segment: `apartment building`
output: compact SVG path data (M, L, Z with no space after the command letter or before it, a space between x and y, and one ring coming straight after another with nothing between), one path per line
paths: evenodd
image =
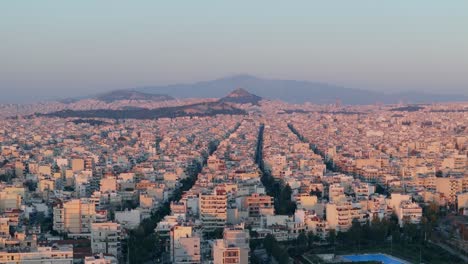
M91 157L86 157L84 160L84 170L93 171L95 167L95 163L93 158Z
M468 192L466 192L457 195L457 208L458 210L463 209L467 209L468 207Z
M94 203L88 199L74 199L58 205L53 209L53 229L59 232L77 234L90 233L91 229L91 225L94 221L95 216L96 212Z
M234 227L225 227L223 235L223 239L219 239L214 242L212 250L213 260L213 264L237 263L241 264L245 264L249 263L249 237L248 233L244 230L243 226L236 226Z
M318 202L318 200L317 196L313 195L302 194L295 196L297 207L298 208L300 209L313 210Z
M115 177L107 177L100 180L100 192L104 193L107 192L116 192L118 189L117 181Z
M212 193L206 194L200 194L199 199L199 204L200 218L202 222L204 232L205 231L211 231L218 228L222 228L225 226L227 218L227 194L225 190L219 189L215 189Z
M41 247L35 248L29 251L4 252L0 252L0 263L5 264L35 264L39 263L56 264L73 264L73 250L72 246L68 245L61 245L63 246Z
M4 190L5 191L0 191L0 212L2 211L15 209L19 209L21 206L22 201L22 197L18 193L6 191Z
M191 226L180 226L178 225L171 228L170 235L170 247L171 263L180 264L184 263L189 264L194 264L201 263L200 242L200 237L194 234Z
M117 258L119 258L121 254L121 246L120 242L121 238L121 228L120 224L111 222L107 222L103 223L95 223L91 224L91 243L92 253L94 254L103 253L101 254L111 255Z
M71 167L73 172L78 172L83 171L85 167L85 163L84 159L72 159L71 163Z
M418 204L408 201L403 201L400 205L398 209L396 210L396 214L398 217L399 223L402 227L405 223L409 223L416 224L420 223L422 216L422 209Z
M245 197L244 203L244 207L247 210L249 217L260 217L261 215L268 214L274 214L273 197L263 194L254 193L249 196Z
M9 218L5 218L4 217L0 218L0 237L8 237L10 232L10 222Z
M101 253L102 254L97 254L93 256L91 256L85 257L84 262L84 264L116 264L118 263L116 258L112 256L107 256Z
M359 203L352 203L348 201L341 201L334 203L328 203L326 206L326 216L329 228L334 229L338 231L347 231L351 226L354 219L360 222L364 222L368 217L368 216L361 208Z
M333 202L342 200L346 198L346 196L344 192L344 187L339 184L336 184L336 183L329 186L329 198L330 202Z
M446 196L449 203L454 203L456 200L457 193L458 194L463 192L463 179L461 178L455 178L451 177L449 178L437 178L435 179L436 191L442 193Z
M122 225L122 227L130 229L136 228L141 222L142 220L142 214L140 210L136 209L131 209L133 210L117 211L115 213L115 221Z

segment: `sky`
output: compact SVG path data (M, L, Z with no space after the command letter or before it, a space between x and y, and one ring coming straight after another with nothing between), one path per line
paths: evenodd
M0 7L0 102L22 102L88 95L110 90L215 79L242 73L265 78L307 80L323 82L349 87L388 92L415 91L468 94L468 0L413 0L281 1L204 1L148 1L90 0L68 1L2 0Z

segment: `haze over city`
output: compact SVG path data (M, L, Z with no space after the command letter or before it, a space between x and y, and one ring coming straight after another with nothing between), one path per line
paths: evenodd
M192 1L182 4L171 1L141 1L137 4L126 1L5 1L0 4L2 43L0 47L0 90L5 91L0 100L4 102L28 102L102 93L111 90L211 80L239 74L247 74L270 79L307 80L345 87L387 92L422 91L431 93L468 94L468 21L466 1L337 1L297 1L293 4L267 1L239 1L224 3L213 1Z
M431 264L468 263L468 2L464 1L246 1L2 1L0 11L0 264L305 264L328 263Z

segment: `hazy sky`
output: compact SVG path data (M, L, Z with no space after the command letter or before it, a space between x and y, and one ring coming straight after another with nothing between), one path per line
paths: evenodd
M240 73L248 73L262 77L310 80L372 90L398 91L405 90L424 90L430 92L468 93L468 0L412 0L362 1L358 0L330 1L174 1L116 1L92 0L63 1L33 0L29 1L5 0L0 2L0 101L27 101L44 98L73 96L123 88L213 79Z

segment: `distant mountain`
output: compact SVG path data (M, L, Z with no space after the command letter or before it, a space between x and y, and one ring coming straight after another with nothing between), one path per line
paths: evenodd
M264 79L249 75L237 75L229 77L208 81L198 82L190 84L178 84L162 86L146 87L137 88L136 90L141 92L153 94L167 94L179 98L220 98L231 91L235 87L242 87L255 94L265 99L277 99L292 103L300 103L309 102L323 104L334 103L338 100L345 104L373 104L377 102L384 103L396 103L403 101L410 103L425 103L449 101L468 101L468 96L462 95L438 95L416 92L412 92L397 94L388 94L377 92L351 88L346 88L325 83L305 81L287 80Z
M99 95L93 98L103 102L110 103L117 101L126 100L135 100L156 101L156 102L174 100L174 98L170 96L163 94L145 93L137 91L131 90L117 90Z
M221 98L219 101L222 102L228 102L242 104L249 104L257 105L260 100L261 102L262 98L256 95L249 93L247 90L240 88L234 90L226 96Z
M419 103L417 104L426 103L447 102L468 101L468 96L459 94L438 94L422 92L414 91L410 91L406 92L403 92L392 94L391 97L395 102L414 103Z
M217 102L206 102L180 106L156 108L155 109L139 108L111 109L74 110L69 109L43 114L36 114L36 115L49 117L72 118L83 118L81 119L98 118L125 119L147 119L170 118L189 116L211 116L220 114L223 115L245 115L246 111L235 107L232 103L230 103L215 101Z
M131 89L123 90L116 90L96 95L92 95L70 98L66 98L57 101L64 104L69 104L78 103L84 100L97 100L108 104L113 103L119 101L147 101L160 102L164 101L175 100L175 98L171 96L164 94L150 93L146 93L138 91Z

